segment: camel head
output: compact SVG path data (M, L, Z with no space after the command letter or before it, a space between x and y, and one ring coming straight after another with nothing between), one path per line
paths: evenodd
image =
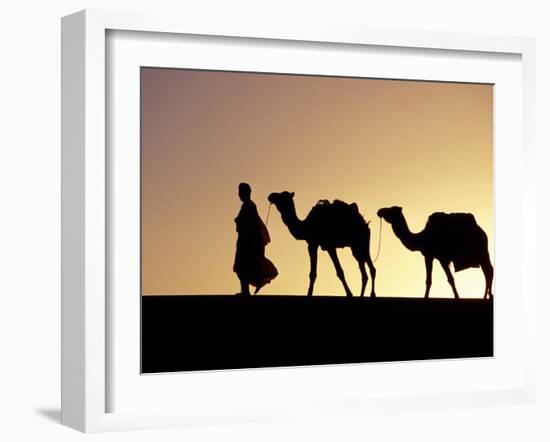
M391 224L398 218L403 216L402 213L402 208L397 206L393 206L386 208L382 208L378 210L377 215L378 216L382 218L386 221Z
M276 206L279 211L283 211L288 208L293 207L294 203L293 200L294 192L283 191L285 192L275 193L277 192L271 193L268 197L268 201Z
M278 193L271 193L268 197L268 201L275 206L280 213L283 222L288 228L290 232L295 239L301 240L305 240L304 223L297 216L293 199L294 195L294 192L285 191Z

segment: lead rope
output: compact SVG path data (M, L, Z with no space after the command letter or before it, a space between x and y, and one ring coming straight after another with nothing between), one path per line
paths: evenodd
M271 202L269 205L267 214L265 222L265 226L267 227L269 219L270 212L272 204Z
M382 226L382 219L383 218L379 217L379 222L380 220L379 227L379 235L378 248L376 256L373 261L374 262L376 262L379 257L381 248L381 244Z

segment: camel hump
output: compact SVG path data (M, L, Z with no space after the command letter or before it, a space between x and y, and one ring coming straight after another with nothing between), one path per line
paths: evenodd
M459 229L467 229L478 226L476 221L474 215L470 213L452 213L436 212L429 216L426 227L430 228L443 227L450 227L452 226Z
M431 215L428 219L425 231L429 230L431 239L436 249L444 244L445 248L440 251L440 254L445 255L452 261L456 272L472 267L478 267L480 262L480 248L486 247L486 235L477 223L473 214L469 213L446 213L438 212Z
M321 199L317 201L316 206L321 206L325 207L330 206L338 208L351 208L358 211L358 207L356 203L354 202L350 204L349 204L342 200L336 199L331 202L327 199Z
M335 199L332 203L333 207L340 208L344 210L349 210L353 212L357 212L358 213L359 211L357 203L353 202L348 204L344 201L337 199Z
M467 237L476 237L480 230L473 214L469 213L450 213L436 212L429 216L427 221L425 230L429 230L434 237L462 238Z
M332 202L326 199L320 199L312 209L310 214L313 218L318 216L325 217L338 218L342 220L348 220L348 222L358 221L361 224L366 224L366 222L361 214L360 214L358 205L354 202L350 203L337 199Z

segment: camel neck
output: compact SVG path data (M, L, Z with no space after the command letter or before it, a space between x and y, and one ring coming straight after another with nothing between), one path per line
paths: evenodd
M281 212L282 219L284 223L288 228L290 232L295 239L302 240L304 239L303 226L303 221L298 218L294 204L292 204L289 208Z
M405 218L402 214L399 218L392 223L392 228L395 234L401 241L406 248L412 251L417 251L421 249L421 238L420 234L411 232Z

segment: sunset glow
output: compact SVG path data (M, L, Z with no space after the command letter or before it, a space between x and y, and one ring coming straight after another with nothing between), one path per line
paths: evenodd
M401 206L411 231L421 231L432 212L471 212L489 237L489 254L493 260L493 85L188 70L141 68L141 138L142 294L231 294L239 291L239 282L232 270L236 238L234 219L241 207L236 188L243 180L252 186L252 198L265 222L269 205L266 197L272 192L293 191L298 217L304 219L312 206L320 199L337 199L357 203L364 218L371 221L371 257L377 256L380 224L375 212L382 207ZM382 296L423 297L425 272L422 254L407 250L384 221L377 270L377 295ZM276 209L272 206L267 226L272 238L265 255L277 266L280 275L258 294L305 295L308 284L309 262L306 242L293 239ZM320 250L315 295L344 295L328 255ZM481 269L470 269L454 274L457 287L462 297L482 298L484 285ZM360 291L361 275L349 249L337 250L349 285L356 297ZM437 261L434 265L431 297L452 297L452 292Z

